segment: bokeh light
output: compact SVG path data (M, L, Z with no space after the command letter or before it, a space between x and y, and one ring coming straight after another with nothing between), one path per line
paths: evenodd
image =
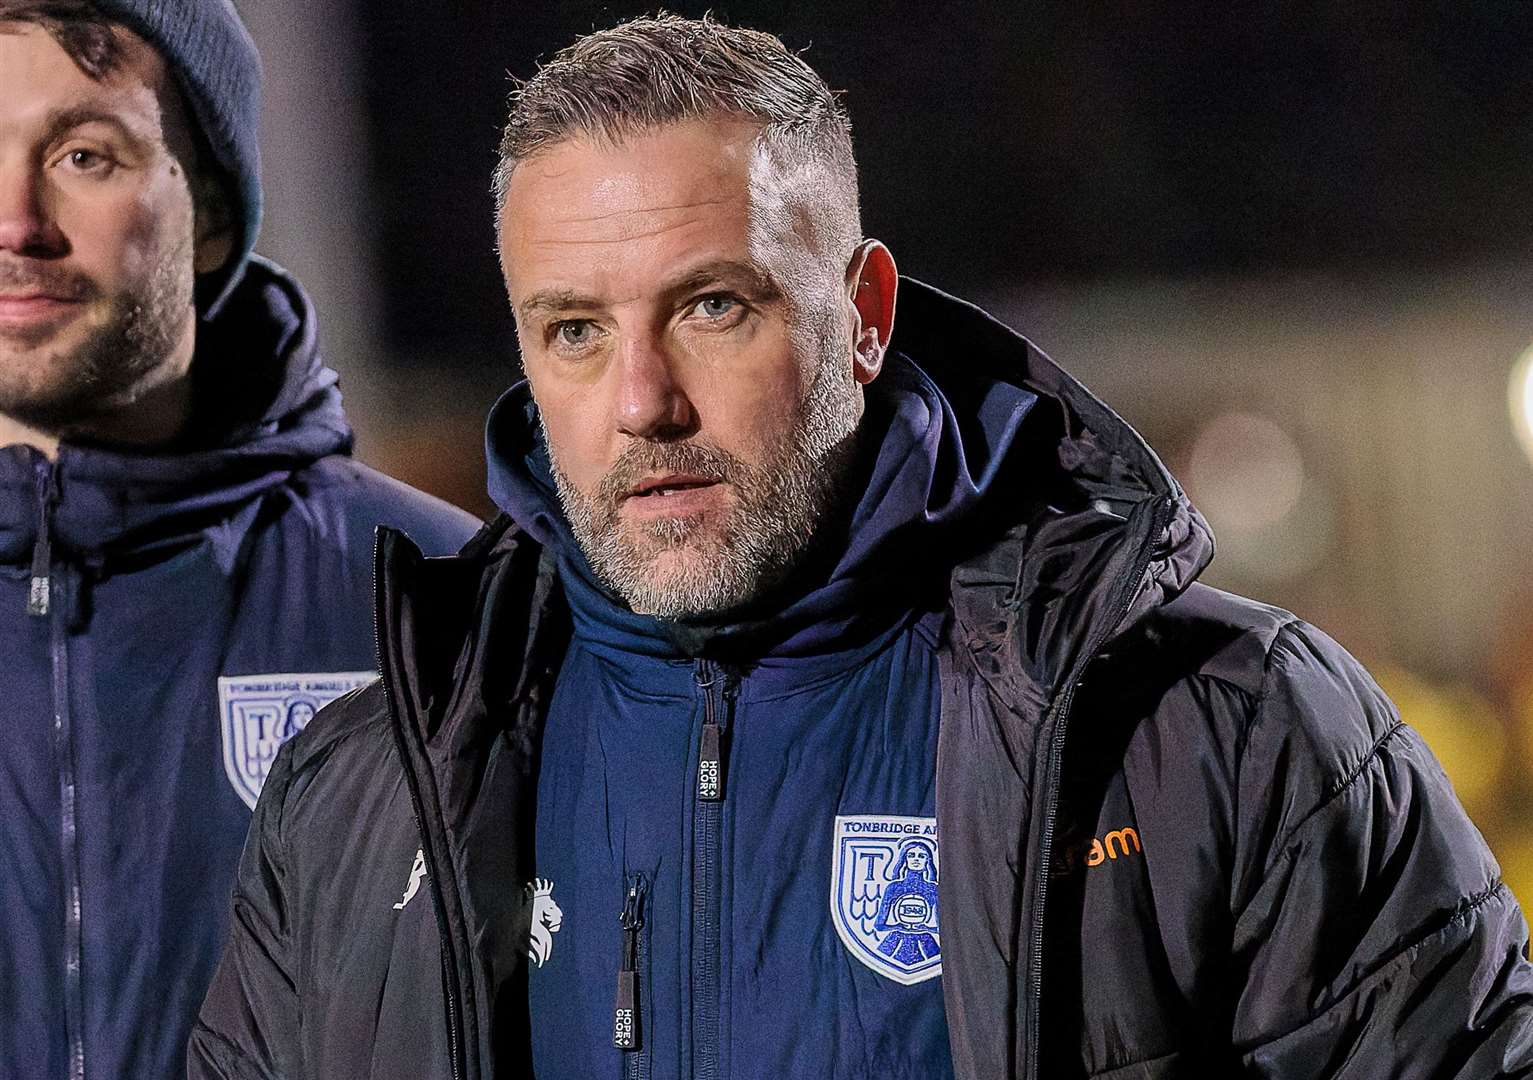
M1224 530L1248 535L1256 533L1287 515L1298 504L1304 481L1304 467L1297 445L1280 426L1267 418L1247 413L1227 413L1211 421L1198 435L1190 457L1188 480L1204 513L1217 517Z
M1533 346L1530 346L1515 364L1511 373L1508 390L1508 403L1514 430L1525 454L1533 461Z
M1194 502L1209 520L1218 538L1222 566L1252 581L1267 582L1292 578L1312 566L1325 551L1331 541L1334 503L1325 485L1307 473L1297 442L1276 421L1253 413L1229 412L1218 416L1197 432L1185 470L1187 488Z

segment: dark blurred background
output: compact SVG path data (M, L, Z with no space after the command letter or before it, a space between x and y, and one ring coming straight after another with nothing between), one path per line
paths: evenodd
M1213 523L1221 547L1207 580L1279 603L1322 625L1364 660L1438 752L1524 901L1533 901L1533 553L1533 391L1523 358L1533 343L1533 3L1314 4L1141 1L1129 4L673 3L669 9L775 31L845 94L858 145L866 231L889 242L904 271L980 301L1030 336L1145 432ZM268 67L265 148L270 215L260 248L297 272L318 299L329 359L341 372L362 458L484 514L481 417L516 372L512 328L494 261L489 183L509 83L577 35L650 9L636 4L241 0Z

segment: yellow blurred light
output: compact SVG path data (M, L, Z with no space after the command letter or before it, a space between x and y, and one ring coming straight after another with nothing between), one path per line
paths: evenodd
M1523 825L1492 836L1490 840L1491 850L1501 867L1503 880L1526 911L1533 902L1533 827Z
M1533 461L1533 345L1522 355L1514 366L1509 380L1508 403L1514 430L1525 454Z
M1517 744L1516 750L1519 757L1518 767L1528 776L1533 777L1533 673L1517 680L1510 688L1510 713Z
M1422 736L1442 765L1462 801L1474 816L1485 818L1499 817L1508 808L1496 804L1502 790L1508 756L1507 735L1492 703L1465 686L1436 686L1402 669L1385 666L1376 672L1378 681L1397 706L1403 719Z

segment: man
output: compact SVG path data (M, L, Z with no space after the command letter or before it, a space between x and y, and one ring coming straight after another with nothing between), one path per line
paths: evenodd
M280 754L257 812L236 891L236 925L189 1050L192 1077L618 1077L1497 1076L1533 1071L1533 979L1523 918L1429 753L1342 649L1292 616L1194 583L1212 551L1208 529L1152 453L1123 422L1019 337L967 305L897 275L889 251L860 234L849 130L835 99L809 68L769 36L665 15L582 38L517 92L501 148L499 248L529 380L506 393L488 422L492 493L508 515L453 561L427 563L398 536L384 535L378 587L383 683L330 707Z
M255 798L279 741L325 701L373 676L370 586L373 524L386 520L437 552L453 549L472 531L471 518L353 463L334 374L321 364L308 299L283 271L250 255L260 211L256 133L259 68L252 44L227 1L0 0L0 655L5 751L0 757L0 973L0 1075L33 1078L154 1078L182 1072L186 1037L226 936L227 896Z

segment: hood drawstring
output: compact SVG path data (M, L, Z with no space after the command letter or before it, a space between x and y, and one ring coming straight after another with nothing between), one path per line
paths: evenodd
M32 557L30 586L28 594L27 613L31 616L47 616L50 610L51 590L51 543L52 511L57 495L56 467L53 462L40 458L35 464L37 528Z

